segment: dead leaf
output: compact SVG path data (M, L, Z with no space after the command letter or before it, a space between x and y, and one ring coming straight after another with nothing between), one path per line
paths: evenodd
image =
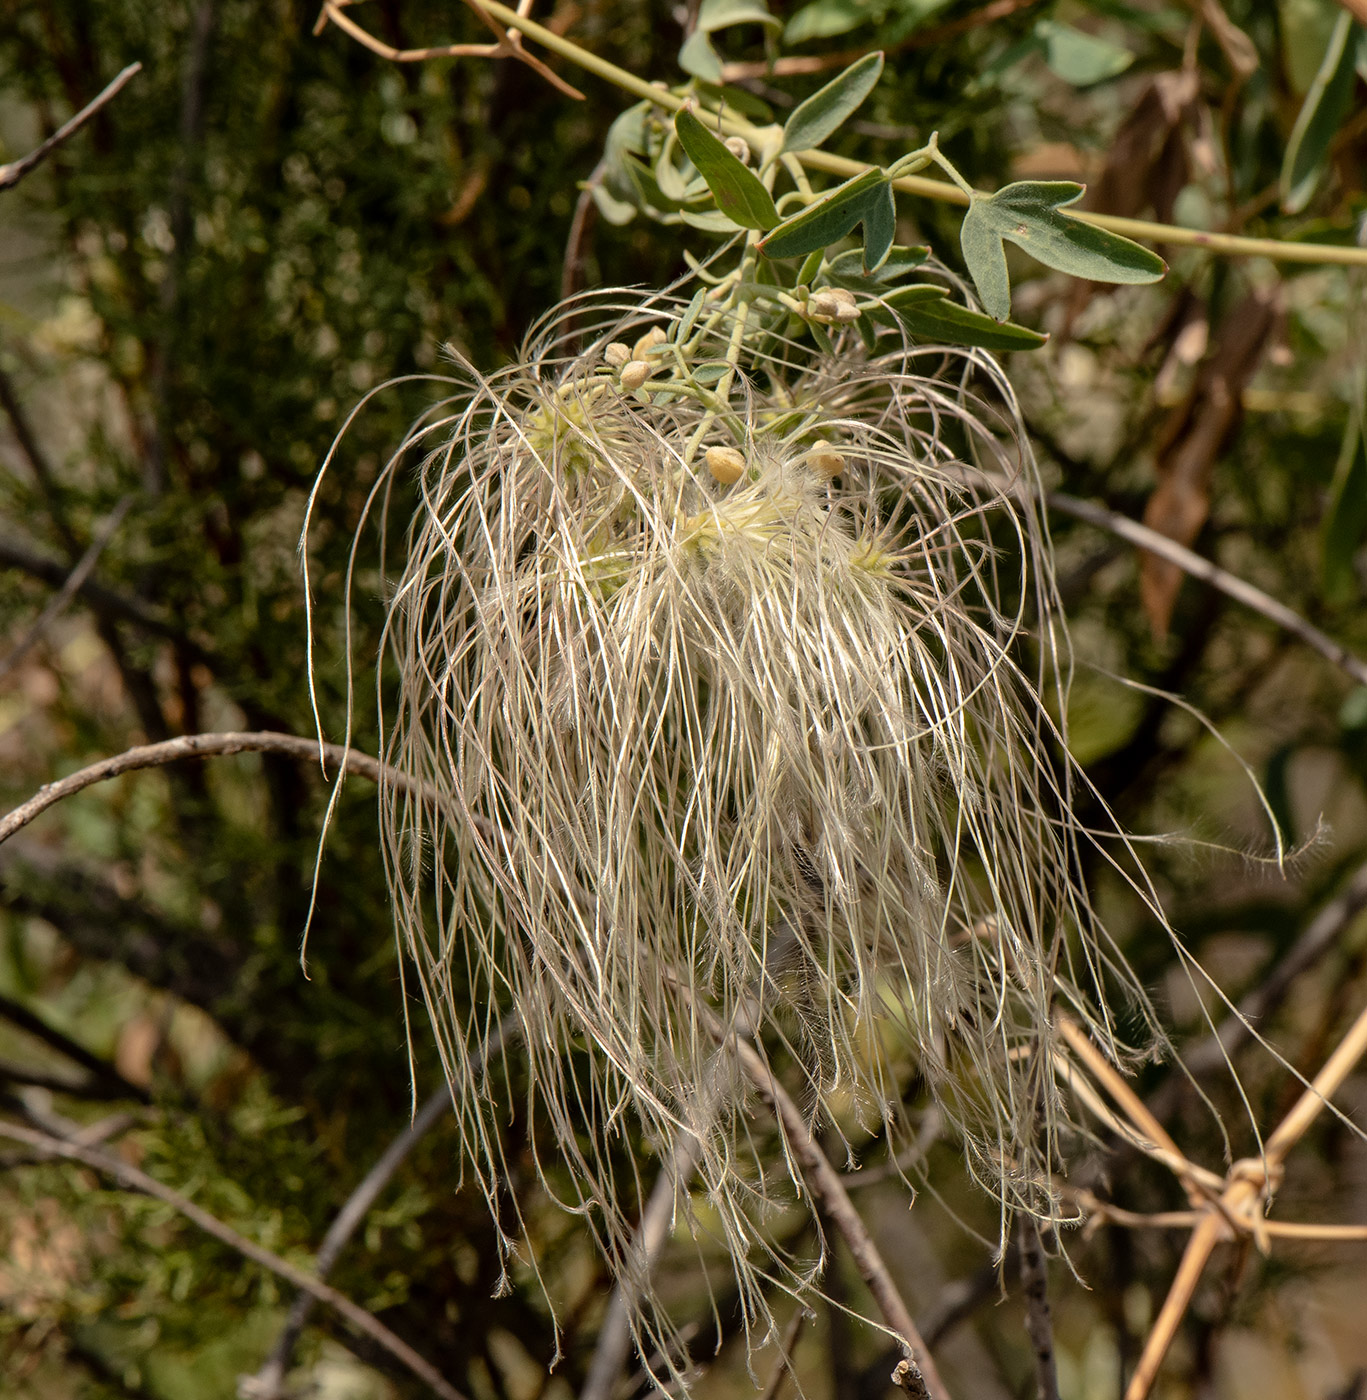
M1185 401L1172 413L1161 435L1155 464L1159 482L1145 509L1144 524L1187 547L1195 541L1209 515L1213 468L1233 436L1241 416L1243 394L1265 355L1276 342L1281 311L1279 294L1273 290L1251 292L1226 314ZM1178 566L1141 551L1141 600L1156 639L1165 638L1183 576Z

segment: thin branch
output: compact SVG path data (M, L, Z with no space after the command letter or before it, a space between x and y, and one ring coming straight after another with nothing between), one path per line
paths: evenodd
M522 4L512 18L509 27L495 43L455 44L426 48L399 50L377 39L345 15L338 0L324 0L322 12L315 28L317 34L328 20L370 50L391 61L404 63L425 61L438 58L470 56L497 58L511 57L525 63L563 94L575 100L584 100L584 94L557 74L539 59L523 50L520 40L519 27L525 18ZM479 4L470 4L487 24L490 20Z
M149 632L179 643L193 659L207 663L217 662L212 652L191 639L173 622L154 611L138 599L123 594L93 579L86 578L76 591L100 614L129 621ZM69 576L71 566L37 552L24 543L0 537L0 567L16 568L53 587L62 588Z
M784 1381L791 1376L796 1381L791 1358L804 1323L812 1316L804 1305L799 1304L778 1341L778 1355L769 1379L759 1400L777 1400L782 1390Z
M445 1400L466 1400L445 1378L435 1367L375 1317L345 1295L271 1251L255 1243L195 1204L192 1200L127 1163L98 1149L12 1123L0 1121L0 1136L84 1164L115 1179L123 1188L149 1195L169 1206L215 1239L331 1307L352 1326L391 1355Z
M54 524L69 555L74 558L78 552L78 544L67 520L55 474L44 450L41 446L9 376L0 368L0 403L9 418L15 438L45 499Z
M948 1392L933 1360L876 1246L837 1173L810 1132L803 1115L753 1046L713 1023L712 1033L731 1045L744 1072L776 1114L787 1142L799 1163L808 1186L845 1241L858 1270L890 1329L902 1343L908 1369L903 1375L919 1377L930 1400L948 1400Z
M184 736L159 743L135 747L119 755L98 762L43 787L34 796L0 819L0 844L57 802L89 787L131 771L162 766L177 761L250 752L279 753L305 759L321 759L350 774L378 782L386 771L394 782L407 783L408 779L368 755L336 744L320 744L317 740L290 734L263 731L214 733Z
M1048 492L1044 498L1050 507L1101 528L1171 562L1193 577L1200 579L1275 623L1321 654L1360 684L1367 685L1367 663L1321 631L1284 604L1193 551L1140 523L1100 505L1057 492Z
M137 1125L138 1119L132 1114L120 1111L64 1134L65 1140L89 1146L99 1145ZM53 1160L53 1154L44 1148L29 1151L0 1153L0 1170L12 1170L23 1166L47 1164Z
M94 535L88 547L57 593L50 599L28 631L0 662L0 680L8 675L39 640L56 619L63 613L88 579L105 548L109 544L132 504L132 496L124 496Z
M736 62L724 64L722 70L723 83L732 83L755 78L799 76L843 68L865 56L868 50L859 48L812 55L795 55L778 58L772 61ZM956 20L918 30L884 50L888 54L941 45L961 35L1035 5L1040 0L992 0L992 2Z
M1287 1155L1327 1105L1367 1049L1367 1009L1363 1010L1318 1074L1264 1144L1262 1158L1237 1161L1230 1169L1224 1194L1206 1210L1192 1232L1168 1294L1150 1332L1124 1400L1146 1400L1215 1247L1233 1229L1242 1228L1259 1240L1265 1223L1254 1216L1254 1209L1279 1182Z
M1290 950L1258 987L1240 1000L1236 1013L1231 1013L1216 1031L1181 1056L1187 1074L1196 1075L1221 1068L1229 1057L1253 1036L1255 1026L1278 1007L1296 978L1337 943L1341 934L1367 905L1367 864L1362 865L1345 888L1322 908ZM1168 1105L1168 1095L1161 1093L1153 1099L1162 1113ZM1174 1093L1182 1082L1175 1078L1170 1081Z
M134 62L123 69L101 93L31 152L19 160L0 166L0 192L14 187L55 150L87 123L96 112L115 97L118 93L142 68L141 62Z
M593 196L593 189L601 183L607 168L605 160L600 160L580 189L567 239L563 262L560 295L562 301L567 301L581 289L583 267L586 257L585 246L597 217L597 206Z
M1048 1290L1047 1260L1040 1239L1036 1220L1022 1215L1019 1225L1020 1276L1026 1303L1026 1327L1034 1355L1038 1400L1059 1400L1058 1377Z
M77 1079L65 1075L31 1067L0 1058L0 1081L39 1088L69 1097L90 1100L108 1100L126 1097L124 1092L106 1080L93 1076Z
M695 1138L689 1137L680 1141L661 1169L641 1218L633 1245L633 1261L640 1286L646 1284L667 1240L675 1213L679 1191L692 1175L700 1153L700 1145ZM610 1400L626 1362L632 1343L632 1301L624 1284L629 1280L619 1279L613 1290L579 1400Z
M1079 210L1072 217L1131 237L1176 246L1194 247L1226 256L1263 256L1282 261L1367 266L1367 248L1252 238ZM466 0L467 4L520 29L528 37L580 67L642 100L648 100L667 110L679 111L688 99L658 87L596 55L550 29L522 16L495 0ZM897 191L966 207L971 195L946 182L918 176L904 176L892 182ZM872 168L865 163L818 151L803 151L796 157L807 167L846 178L860 175ZM744 136L753 146L761 143L759 133L751 124L728 115L716 119L724 134Z
M314 1259L314 1271L319 1280L324 1279L397 1170L420 1140L452 1107L450 1087L444 1084L426 1099L406 1129L396 1137L352 1192L329 1227ZM310 1293L300 1292L267 1359L254 1375L239 1378L239 1394L246 1400L279 1400L295 1347L317 1301ZM511 1016L504 1021L485 1046L485 1063L519 1033L520 1023Z

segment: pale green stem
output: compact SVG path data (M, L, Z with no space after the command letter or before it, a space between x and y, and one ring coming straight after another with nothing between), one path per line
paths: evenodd
M1367 266L1367 248L1300 243L1185 228L1180 226L1083 211L1071 212L1069 216L1129 237L1176 246L1197 248L1223 256L1262 256L1286 262ZM673 111L681 110L686 100L631 74L495 0L466 0L495 19L583 69L633 95ZM974 190L927 178L908 174L892 182L898 192L964 206L969 204ZM796 156L805 167L848 178L866 172L870 165L820 151L805 151ZM723 117L719 123L723 131L758 142L759 132L751 124Z

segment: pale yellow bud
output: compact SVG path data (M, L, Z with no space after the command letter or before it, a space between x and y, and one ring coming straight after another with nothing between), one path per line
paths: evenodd
M844 465L844 457L840 452L834 449L830 443L823 439L816 439L808 455L809 463L814 471L829 479L839 475Z
M730 136L724 142L725 147L742 163L748 165L751 158L751 151L745 139L739 136Z
M651 350L665 342L667 337L664 332L657 326L650 329L637 340L632 348L631 355L632 360L639 361L647 358Z
M743 454L735 448L727 446L715 446L708 449L705 455L706 464L711 474L720 484L727 485L733 484L743 475L746 465L746 460Z
M605 348L604 359L609 366L620 368L629 362L632 358L631 351L623 342L612 342Z
M633 359L622 368L620 375L620 383L623 389L633 391L640 388L651 376L655 369L651 364L639 359Z

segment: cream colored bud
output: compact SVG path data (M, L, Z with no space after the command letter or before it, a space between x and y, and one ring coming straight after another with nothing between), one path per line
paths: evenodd
M724 146L742 163L748 165L751 158L751 152L748 144L742 136L732 136L725 139Z
M629 362L632 358L631 351L624 343L618 342L608 344L604 352L604 359L609 366L620 368Z
M622 368L619 379L623 389L630 391L638 389L650 378L654 371L654 366L640 359L633 359Z
M840 452L834 449L830 443L823 439L817 439L813 444L808 456L809 463L814 471L829 479L839 475L844 465L844 457Z
M807 301L807 314L810 319L822 322L830 322L835 320L841 305L829 291L824 290L814 293Z
M848 323L858 319L860 313L854 295L845 288L823 288L811 296L806 306L809 319L824 323Z
M638 361L646 359L654 348L665 343L667 338L663 330L657 326L651 328L637 340L632 348L631 355L632 360Z
M727 446L715 446L708 449L705 455L706 464L711 474L720 484L729 485L738 481L745 471L746 460L743 454L735 448Z

